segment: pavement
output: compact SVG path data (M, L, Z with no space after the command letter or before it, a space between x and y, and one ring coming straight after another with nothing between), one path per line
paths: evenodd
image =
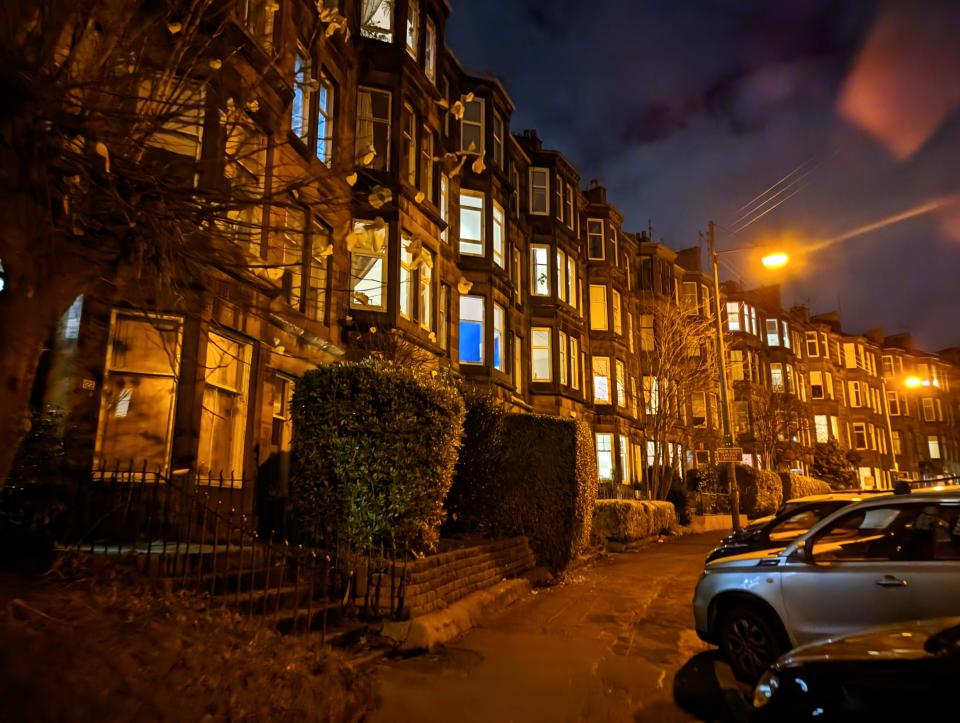
M382 660L373 667L379 688L380 706L367 720L372 723L439 722L558 723L568 721L639 721L742 720L742 695L728 668L694 632L691 605L692 593L707 553L723 534L718 532L671 538L636 551L610 555L570 573L561 585L536 590L509 608L504 614L427 655L397 660Z

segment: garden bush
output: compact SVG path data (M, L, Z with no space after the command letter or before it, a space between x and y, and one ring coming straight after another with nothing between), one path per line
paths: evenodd
M564 569L588 544L598 481L591 431L582 422L537 415L506 413L489 400L470 400L465 442L448 502L449 514L459 530L480 532L493 536L526 534L538 562L556 570Z
M665 501L633 500L611 500L597 500L593 513L593 524L594 534L607 540L627 542L665 533L677 526L677 520L674 505Z
M684 487L679 485L673 485L668 492L667 497L667 502L673 505L677 521L682 525L688 525L690 524L694 506L691 502L691 498L694 493L688 493Z
M741 511L749 517L753 518L773 514L782 503L784 497L782 483L777 473L767 470L759 470L747 465L737 464L736 469ZM728 465L723 465L720 469L720 475L721 483L725 486L729 485L728 476Z
M385 544L416 552L434 549L443 515L443 501L450 487L462 432L464 409L461 395L444 376L405 371L377 359L354 363L342 363L322 366L305 374L294 395L291 494L300 533L328 545L339 541L357 545Z
M825 481L808 476L791 473L780 473L780 476L783 488L783 499L786 500L812 495L828 494L833 491L832 487Z

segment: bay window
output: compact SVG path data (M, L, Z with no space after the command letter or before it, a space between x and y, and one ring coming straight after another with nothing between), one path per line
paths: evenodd
M361 87L358 92L356 155L359 163L370 152L374 154L373 158L366 166L375 170L389 170L391 109L391 96L389 92L367 87Z
M534 295L543 296L548 296L550 293L550 270L549 263L550 247L545 245L531 245L531 290Z
M484 364L484 337L485 329L484 296L460 296L459 327L459 358L461 364Z
M493 307L493 364L494 368L500 371L505 371L506 367L505 362L505 351L503 347L505 336L505 309L500 305L494 302Z
M354 220L353 247L350 253L351 259L351 276L350 280L351 298L351 307L384 311L386 298L387 226L377 222Z
M460 189L460 253L466 255L483 256L485 252L484 243L484 193Z
M601 480L610 481L614 479L613 450L613 435L610 433L596 433L595 437L596 441L597 461L598 475Z
M199 474L214 477L230 477L236 487L242 484L249 379L252 348L250 344L210 331L207 336L203 398L199 434L199 444L197 464Z
M530 194L529 201L529 212L534 215L549 215L549 174L546 168L529 168L529 190Z
M607 308L606 285L595 285L591 284L589 288L590 298L590 328L596 330L606 330L609 328Z
M592 364L594 395L594 402L599 403L611 404L611 378L610 361L609 357L592 356Z
M552 381L552 374L551 329L540 327L532 327L531 332L532 381Z

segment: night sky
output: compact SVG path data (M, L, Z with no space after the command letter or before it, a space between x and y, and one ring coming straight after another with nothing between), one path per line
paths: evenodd
M848 231L960 191L960 43L960 2L891 4L853 0L762 1L706 0L453 0L446 42L469 70L489 72L501 78L517 107L510 124L513 132L535 127L546 146L564 152L582 172L584 184L595 177L607 187L609 199L625 213L627 232L653 228L653 237L676 249L697 244L709 218L721 224L720 249L732 249L775 241L808 248ZM918 347L933 350L960 344L960 203L950 202L935 211L808 253L776 276L758 266L756 251L725 254L721 274L753 285L781 282L785 304L807 303L814 313L840 308L850 334L881 326L887 334L911 330ZM728 233L751 219L749 201L796 169L783 193L755 211L759 213L797 191L784 203L733 237Z

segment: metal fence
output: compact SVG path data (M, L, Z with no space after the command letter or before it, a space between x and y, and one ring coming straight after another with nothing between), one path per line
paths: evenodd
M318 631L325 640L330 623L349 618L403 617L408 556L384 547L360 549L345 544L317 545L315 536L293 530L286 505L277 529L258 529L255 481L226 476L168 475L129 463L124 468L100 468L75 488L49 529L59 547L131 561L147 575L166 579L168 587L189 588L204 594L210 604L229 607L241 614L260 617L284 632ZM28 498L38 487L14 483L4 490L2 505L7 526L29 525L28 514L17 514L16 509L29 507Z

